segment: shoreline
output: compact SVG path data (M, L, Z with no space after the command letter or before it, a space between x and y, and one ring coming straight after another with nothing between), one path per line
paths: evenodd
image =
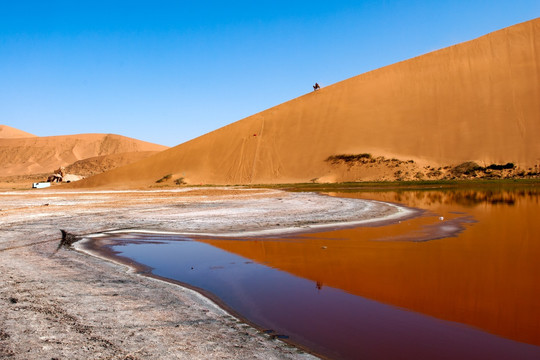
M181 281L153 274L147 266L118 255L111 251L108 244L99 244L100 240L105 239L116 234L140 234L171 235L175 237L184 237L191 241L195 241L199 238L207 238L220 239L236 237L245 238L257 237L262 239L271 237L318 232L324 230L350 228L360 226L383 226L397 219L404 220L417 216L423 211L416 209L408 208L400 205L370 200L369 203L390 205L397 209L395 213L379 217L361 220L326 224L316 224L306 228L293 227L276 229L262 229L257 231L237 233L192 233L152 230L138 229L125 229L113 230L92 234L87 234L71 246L77 251L124 267L127 273L131 273L141 277L156 280L170 285L177 286L193 291L195 295L206 301L209 306L213 306L228 315L236 318L263 333L265 329L247 318L229 306L216 295L206 290ZM326 359L325 356L288 339L279 339L284 342L322 359Z
M81 240L74 244L74 248L78 251L83 253L87 256L92 256L104 261L111 262L120 266L124 267L126 272L143 278L153 280L171 286L177 286L187 291L191 291L193 295L210 307L211 307L227 316L231 316L248 325L255 329L263 335L266 329L253 322L229 306L216 295L202 288L197 287L184 282L153 274L150 268L142 264L130 260L124 257L114 255L107 245L95 246L91 250L86 242L96 237ZM327 357L288 339L280 339L278 340L299 349L320 359L328 359ZM196 241L193 238L188 241Z
M405 220L419 215L423 211L418 209L414 209L392 203L372 200L361 200L373 203L384 204L395 208L397 212L380 217L375 217L367 219L336 222L323 224L307 224L300 227L294 227L267 229L261 229L254 231L230 232L190 232L174 231L158 230L135 228L126 228L84 235L84 238L95 238L103 235L131 233L152 234L182 236L189 237L194 239L204 237L217 238L230 238L237 237L242 238L263 237L263 238L315 232L337 229L357 227L358 226L383 226L396 220ZM75 245L81 242L79 240Z
M247 230L256 231L271 230L277 233L292 227L304 233L314 224L332 227L352 219L362 221L371 219L372 210L365 201L332 197L309 193L290 193L277 190L222 188L195 188L177 192L158 190L121 193L86 192L82 194L25 192L0 195L3 201L0 217L3 225L0 229L0 276L5 284L0 290L0 296L10 303L0 317L0 353L18 359L62 357L81 358L95 357L124 358L136 355L151 359L169 358L166 354L195 358L307 359L313 356L280 340L276 340L208 303L186 287L149 279L126 271L125 266L74 251L56 250L60 235L58 229L81 235L129 228L191 233L246 234ZM395 206L382 203L376 206L378 218L397 213Z
M221 232L191 233L175 231L165 231L142 229L120 229L85 235L71 246L78 252L126 267L126 272L165 283L170 285L177 286L193 291L195 295L226 314L234 317L263 333L265 329L247 318L229 306L216 295L206 290L181 281L153 274L149 267L118 255L111 251L108 244L100 244L101 241L117 234L129 234L170 235L174 237L184 237L191 241L195 241L200 238L226 239L231 238L265 238L298 234L302 234L361 226L383 226L396 220L404 220L418 216L423 211L395 204L372 200L368 200L369 203L389 205L395 208L396 212L379 217L375 217L363 220L311 225L307 227L292 227L276 229L261 229L257 231L246 231L239 233L231 232L227 233ZM279 339L284 342L322 359L326 359L325 356L288 339Z

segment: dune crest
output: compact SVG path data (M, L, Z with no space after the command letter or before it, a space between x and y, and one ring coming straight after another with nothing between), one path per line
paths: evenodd
M135 162L158 153L160 151L139 151L135 152L128 152L97 156L83 159L66 166L66 172L81 175L85 177L92 176L122 166Z
M82 134L76 135L41 137L13 138L0 138L0 167L3 171L2 176L49 173L61 166L66 166L80 160L98 156L135 152L161 151L168 148L167 147L113 134Z
M191 184L239 184L305 182L312 180L343 181L346 171L337 171L325 160L333 155L370 153L375 157L396 158L402 161L413 160L420 168L453 165L473 161L482 166L511 163L523 169L537 167L540 162L540 39L540 18L500 30L470 41L446 48L366 73L318 90L249 117L136 163L85 180L77 186L110 186L149 185L168 173L173 177L183 177ZM359 170L355 180L365 180Z
M0 139L11 138L23 138L36 137L36 135L31 134L15 128L5 125L1 125L0 123Z

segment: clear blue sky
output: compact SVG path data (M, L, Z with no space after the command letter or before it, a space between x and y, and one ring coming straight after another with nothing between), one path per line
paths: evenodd
M212 1L208 0L188 1L58 1L54 0L18 1L0 0L0 123L42 136L84 133L114 133L171 146L176 145L235 121L309 92L314 82L328 85L368 71L480 36L492 31L540 16L540 0L486 1L464 0L402 1L296 1L292 0Z

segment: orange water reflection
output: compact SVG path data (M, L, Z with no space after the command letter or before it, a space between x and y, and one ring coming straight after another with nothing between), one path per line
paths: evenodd
M538 189L517 191L513 190L482 191L474 190L424 191L337 193L331 195L390 201L428 210L425 216L381 227L364 227L326 232L282 239L246 240L203 240L209 244L313 281L315 286L328 286L341 289L350 293L419 312L442 319L464 323L515 340L540 346L540 206ZM461 232L452 237L428 241L420 241L444 231L446 226L451 229L461 228Z

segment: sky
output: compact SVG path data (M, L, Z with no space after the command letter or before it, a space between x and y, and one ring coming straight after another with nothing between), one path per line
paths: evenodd
M312 84L329 85L384 66L478 37L499 29L540 17L540 0L488 1L476 0L340 1L317 0L187 1L122 1L0 0L0 123L40 136L47 136L89 133L114 133L168 146L174 146L236 121L312 91Z

